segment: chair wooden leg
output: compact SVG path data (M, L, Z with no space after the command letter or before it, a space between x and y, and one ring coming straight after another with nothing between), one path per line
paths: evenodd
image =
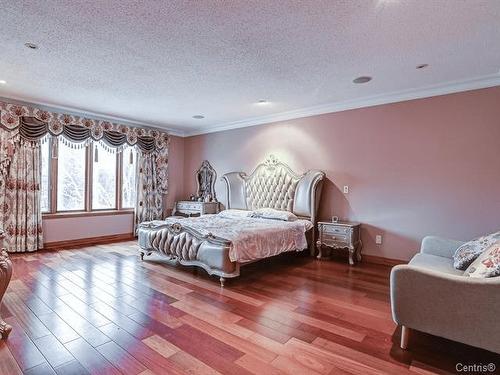
M408 346L408 341L410 333L410 328L407 327L403 325L401 328L401 341L400 345L401 349L406 350Z

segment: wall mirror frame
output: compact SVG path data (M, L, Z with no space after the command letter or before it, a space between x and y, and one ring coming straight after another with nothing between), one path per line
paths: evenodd
M204 201L212 201L217 202L216 194L215 189L215 183L217 179L217 174L215 170L211 165L208 160L204 160L200 168L196 171L195 176L197 184L197 189L196 196L199 200L200 197Z

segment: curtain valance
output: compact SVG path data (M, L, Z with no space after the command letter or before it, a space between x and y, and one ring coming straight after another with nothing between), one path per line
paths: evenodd
M158 151L168 148L169 138L168 134L155 129L142 128L119 124L106 121L85 118L78 116L63 114L42 110L32 106L10 104L0 101L0 124L8 130L18 130L21 137L32 141L37 140L49 133L54 136L62 135L73 142L83 142L89 139L103 141L111 147L118 147L125 144L136 145L141 151L146 152Z

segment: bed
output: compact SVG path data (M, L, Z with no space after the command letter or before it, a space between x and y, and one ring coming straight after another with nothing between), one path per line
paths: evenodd
M271 156L263 163L258 165L250 175L240 172L232 172L221 176L226 188L226 210L218 214L187 218L171 217L161 221L153 221L140 224L138 232L141 259L154 253L166 257L171 263L201 267L211 275L219 276L221 285L224 286L225 279L240 276L240 266L291 251L301 251L309 248L314 255L315 231L318 205L321 192L322 182L325 176L324 172L317 170L311 170L301 175L297 174L287 165Z

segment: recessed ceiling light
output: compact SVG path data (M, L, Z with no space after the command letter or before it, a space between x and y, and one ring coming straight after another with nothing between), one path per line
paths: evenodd
M353 83L357 84L361 84L366 83L372 80L372 77L368 76L362 76L355 78L353 81Z
M192 118L197 119L203 119L206 117L202 115L195 115L193 116L192 117Z
M24 44L27 48L32 49L38 49L38 46L36 44L29 42L28 42Z
M0 84L3 85L5 85L7 82L4 80L0 80Z
M416 66L416 69L423 69L429 66L428 64L420 64Z

